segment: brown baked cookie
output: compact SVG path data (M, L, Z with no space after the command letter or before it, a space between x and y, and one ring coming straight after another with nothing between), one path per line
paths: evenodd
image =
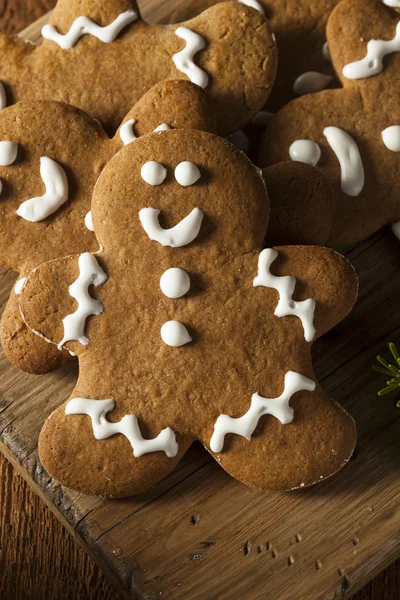
M276 80L273 90L267 104L266 110L275 112L295 97L327 88L337 84L326 44L325 28L330 13L340 0L243 0L241 4L251 6L265 15L276 38L279 56ZM177 23L183 20L192 18L208 8L217 4L221 0L186 0L172 13L171 22Z
M172 469L194 439L199 439L229 473L247 484L267 490L284 490L310 485L329 477L349 461L356 439L354 421L342 407L327 398L315 382L310 353L311 342L342 320L354 304L357 292L357 276L348 261L330 249L308 246L279 247L260 252L268 223L268 200L260 174L244 154L222 139L199 131L169 131L145 136L120 151L105 168L95 188L92 203L93 222L101 250L43 264L30 275L18 301L27 325L79 355L79 380L70 400L49 417L40 436L39 450L44 467L62 483L85 492L111 496L127 496L147 489Z
M31 373L45 373L56 368L70 356L29 331L21 319L16 299L26 276L34 267L49 260L76 252L95 251L98 247L94 234L86 227L85 222L90 226L90 206L93 187L105 164L124 144L145 133L151 132L158 126L178 128L198 128L214 132L216 125L216 117L206 93L202 89L187 81L168 81L156 85L132 109L114 138L110 139L98 122L76 108L56 102L22 102L0 111L0 181L2 186L0 202L0 265L15 269L20 275L3 314L0 327L1 341L6 355L18 368Z
M400 106L398 100L400 89L400 58L399 26L399 14L376 0L343 0L332 13L327 26L328 41L333 63L343 85L343 89L325 91L295 100L281 110L266 129L260 149L260 165L267 166L291 158L317 165L333 187L337 198L337 209L329 241L336 244L353 244L373 233L386 224L400 221L400 201L398 191L398 177L400 162Z
M149 25L141 20L135 0L59 0L49 22L42 30L44 41L39 47L18 38L1 35L0 40L1 57L0 78L5 87L8 104L23 100L51 99L66 102L80 108L101 122L107 131L114 133L127 112L152 86L166 79L187 79L208 90L216 105L219 133L226 134L248 122L260 109L268 98L275 77L276 65L276 48L267 23L259 13L250 8L228 3L212 8L209 12L177 27L173 25Z
M306 244L319 245L325 245L327 241L331 230L336 209L336 200L330 185L322 174L312 166L297 162L284 162L266 168L262 170L270 201L270 217L265 242L267 246L286 245L302 245Z

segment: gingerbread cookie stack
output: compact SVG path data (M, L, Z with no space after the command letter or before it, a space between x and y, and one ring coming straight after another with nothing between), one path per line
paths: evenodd
M328 241L351 243L400 217L394 182L397 145L396 104L396 56L390 64L382 57L398 46L387 38L399 17L378 0L317 1L311 11L308 2L219 2L204 0L184 3L168 25L146 25L132 0L59 0L39 46L2 35L1 41L0 179L2 183L0 263L20 273L0 322L2 349L16 367L33 374L50 372L68 360L79 360L79 377L72 395L47 418L40 435L39 449L44 468L61 483L86 493L120 498L148 490L175 467L194 440L199 440L224 469L243 483L268 491L284 491L313 485L333 475L349 461L356 443L355 422L338 401L327 398L317 381L311 361L311 345L346 316L356 302L358 283L353 267L343 256L325 246ZM261 140L259 159L236 148L271 120ZM367 37L382 41L365 49ZM344 88L319 91L339 84L333 68ZM379 144L378 129L389 156Z

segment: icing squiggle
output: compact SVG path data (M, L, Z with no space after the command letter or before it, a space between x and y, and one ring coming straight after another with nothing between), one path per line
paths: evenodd
M68 315L63 319L64 335L62 340L58 345L59 350L66 342L74 340L78 341L83 345L87 345L89 341L85 334L86 319L91 315L98 315L102 313L103 309L102 303L98 300L92 298L89 293L89 289L90 285L98 286L104 283L108 278L105 272L101 268L96 259L93 255L88 252L80 255L78 262L79 270L79 276L69 288L69 293L78 302L78 309L73 313Z
M105 415L114 408L115 402L111 399L101 400L97 400L82 398L73 398L66 404L65 413L68 415L86 415L91 418L94 436L98 440L103 440L119 433L125 436L129 441L132 447L135 458L138 458L145 454L153 452L162 451L170 458L175 457L178 452L178 446L174 431L169 427L161 431L156 438L150 439L144 439L141 434L136 415L126 415L118 422L108 422Z
M120 137L125 146L138 139L133 130L133 126L137 121L134 119L130 119L121 126L120 131ZM168 124L163 123L154 129L154 133L155 132L170 130L172 128Z
M185 27L178 27L175 32L175 34L186 42L186 46L179 52L172 56L173 61L177 69L187 75L192 82L204 89L208 84L208 75L194 63L194 55L201 50L205 48L206 44L204 39L198 34Z
M46 157L41 157L40 162L40 173L42 180L45 185L45 192L42 196L29 199L23 202L16 211L19 216L28 221L33 222L38 222L46 218L58 210L68 199L68 181L64 170L57 162L50 158Z
M313 324L314 314L316 305L315 300L309 298L303 301L294 301L292 298L296 284L296 278L292 276L276 276L270 273L270 267L278 255L278 251L271 249L265 249L260 254L258 264L258 274L252 283L256 287L261 286L274 289L279 293L279 301L275 310L274 315L278 317L282 317L292 315L297 317L301 320L304 332L304 337L307 342L312 342L316 331Z
M388 41L380 40L370 40L367 45L367 55L362 59L345 65L342 71L345 77L353 80L370 77L379 74L383 69L383 58L389 54L400 51L400 21L397 25L395 35L393 39Z
M210 441L210 449L216 453L223 451L225 435L230 434L236 434L246 438L249 442L257 426L261 417L265 415L270 415L275 417L284 425L291 423L294 417L294 410L290 407L289 402L294 394L303 390L310 391L314 391L316 386L314 382L308 378L296 372L288 371L285 376L283 393L278 398L266 398L257 393L252 395L250 408L242 417L236 418L231 417L225 414L220 415L216 421L214 427L214 431Z
M47 23L42 29L42 37L47 40L53 41L63 49L72 49L82 36L89 34L95 37L99 40L105 43L109 43L114 41L122 30L129 24L137 20L138 16L135 10L127 10L119 15L113 22L106 26L99 26L90 18L83 16L77 17L66 34L60 34L55 26Z
M324 128L323 133L336 156L339 162L341 170L341 188L344 193L349 196L358 196L364 187L365 178L363 165L358 146L348 133L337 127L332 126Z
M148 236L151 240L159 242L162 246L179 247L185 246L193 241L199 233L204 214L202 210L198 208L194 208L187 216L176 225L169 229L164 229L160 226L158 218L160 210L152 208L142 208L139 213L139 217L143 228Z

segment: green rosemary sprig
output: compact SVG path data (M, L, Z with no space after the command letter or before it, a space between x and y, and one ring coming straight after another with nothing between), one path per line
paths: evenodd
M386 386L377 393L379 397L400 389L400 355L394 343L389 343L388 346L391 354L394 360L394 364L387 362L382 356L378 355L377 358L378 364L373 365L372 368L377 372L384 374L391 378L386 382ZM400 399L395 405L400 408Z

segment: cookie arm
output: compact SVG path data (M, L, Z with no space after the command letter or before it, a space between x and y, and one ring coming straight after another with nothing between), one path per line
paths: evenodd
M35 333L60 348L65 348L74 354L78 355L82 353L88 345L89 341L88 334L91 319L102 312L102 304L93 288L105 282L107 277L94 254L85 253L48 262L35 269L28 277L18 298L19 309L22 318L26 325Z
M153 87L141 98L124 119L114 139L119 146L124 145L143 135L153 132L159 128L166 129L194 129L214 133L217 128L217 119L213 101L207 92L188 81L182 80L176 81L172 80L159 83Z

